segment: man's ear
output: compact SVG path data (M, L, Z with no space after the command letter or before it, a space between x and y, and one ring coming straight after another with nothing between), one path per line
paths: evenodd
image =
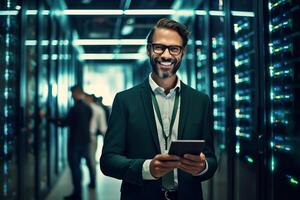
M147 55L150 56L151 54L151 46L149 45L146 46Z
M187 48L185 46L182 50L182 56L184 56L186 52Z

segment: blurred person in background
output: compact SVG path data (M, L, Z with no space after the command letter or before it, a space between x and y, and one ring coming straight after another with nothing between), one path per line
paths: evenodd
M104 137L105 131L106 133L107 125L106 118L104 109L102 107L95 103L95 96L90 94L86 94L86 101L89 105L92 110L92 117L90 121L90 145L89 150L91 159L93 174L96 174L96 158L95 158L97 147L97 135L103 135ZM89 188L95 188L95 178L93 182L91 181L89 185Z
M70 109L67 114L66 118L50 119L50 121L55 122L56 125L64 127L69 126L68 148L68 161L71 173L73 185L73 193L63 199L68 200L82 200L82 187L81 183L82 179L81 163L81 159L84 158L88 167L90 172L90 177L91 183L95 183L95 175L92 169L92 163L90 157L89 151L90 135L90 123L92 116L92 110L85 100L85 95L81 87L77 85L73 85L75 86L71 87L72 97L74 101L74 105Z
M103 97L101 96L97 98L96 99L96 103L102 107L104 109L106 118L106 122L108 123L109 118L110 114L110 110L109 106L105 105L103 102Z
M217 162L214 150L212 127L213 122L211 104L208 96L184 84L176 74L185 53L189 33L185 26L173 20L161 19L150 32L147 38L147 52L152 67L152 71L143 83L125 91L118 93L115 97L104 142L100 163L103 174L122 180L121 195L121 200L160 200L164 199L179 200L203 200L201 183L213 176L217 167ZM205 146L203 152L198 155L186 154L182 157L167 154L171 141L178 140L205 140Z

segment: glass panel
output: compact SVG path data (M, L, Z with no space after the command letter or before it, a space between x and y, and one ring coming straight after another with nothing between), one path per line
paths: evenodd
M271 183L272 187L271 199L283 199L288 196L299 195L300 187L300 161L299 157L300 147L300 109L299 105L300 99L300 72L299 68L300 62L300 13L300 3L296 0L269 0L269 58L270 62L268 68L271 83L269 96L271 107L269 119L271 126L271 140L269 143L271 150L271 157L269 161L270 171L272 175Z
M17 95L18 87L17 76L18 72L19 48L19 26L17 5L17 1L13 0L3 0L0 5L0 58L0 136L0 187L0 199L17 199L17 193L18 172L17 157L17 135L16 131L17 111Z

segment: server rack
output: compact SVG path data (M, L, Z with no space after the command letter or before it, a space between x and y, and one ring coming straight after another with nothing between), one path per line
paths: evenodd
M300 109L299 105L300 99L300 72L299 68L300 62L300 1L296 0L269 0L267 5L269 14L267 23L269 40L267 41L268 45L269 62L267 68L270 83L268 89L268 94L269 110L267 119L269 123L269 135L268 139L269 153L267 163L269 174L268 184L270 185L268 192L268 199L283 199L293 197L299 195L300 189L299 183L300 179L300 147Z
M38 131L35 127L37 127L37 119L38 115L36 114L37 106L36 98L37 78L37 62L36 62L38 55L36 49L36 45L30 45L26 44L26 41L37 41L37 19L36 15L27 15L24 22L29 28L24 30L25 40L25 49L26 53L25 66L25 73L21 75L21 79L23 79L26 86L24 99L25 97L24 114L24 135L23 133L24 141L24 147L22 147L24 154L24 167L23 169L24 173L24 177L21 178L25 184L23 192L21 196L25 196L29 199L34 199L35 195L35 171L37 163L37 160L35 152L36 144L35 136ZM37 10L37 5L36 1L32 1L27 4L27 10Z
M52 15L51 8L60 8L56 1L49 4L45 1L28 1L9 0L1 2L0 7L0 78L0 111L1 115L0 122L0 168L0 199L43 199L62 171L66 163L66 151L56 148L59 140L62 147L66 147L67 130L62 130L63 136L56 135L57 129L46 120L48 116L56 117L59 112L65 112L69 105L70 98L68 94L69 86L75 83L75 61L78 57L70 54L74 52L74 47L67 40L71 41L71 34L67 29L57 28L68 22L64 18ZM63 86L60 92L65 95L63 108L58 106L57 90L58 86L58 79ZM55 159L55 154L61 150L61 161ZM58 163L62 163L60 170L54 170ZM58 25L53 28L53 24Z
M262 197L263 189L263 183L260 177L263 176L263 155L261 151L263 131L265 114L263 108L263 97L264 90L261 90L261 79L264 75L261 70L263 63L258 62L263 50L259 49L258 36L259 24L258 1L235 0L227 1L213 1L202 3L210 5L207 13L209 25L205 26L205 23L197 23L200 30L207 29L210 40L209 42L204 40L203 44L208 44L206 55L200 58L206 58L195 64L200 72L209 71L209 76L205 77L209 82L198 77L198 89L208 87L210 92L211 99L213 99L215 148L218 161L219 167L211 182L210 189L212 191L208 199L265 199ZM204 19L204 15L197 18ZM203 64L207 65L202 68ZM209 86L202 86L206 84Z
M197 15L195 18L194 32L195 34L195 48L194 52L195 58L195 63L196 89L207 94L210 94L211 90L210 83L210 71L211 71L207 66L209 63L209 54L210 48L208 20L209 19L207 15ZM205 5L200 5L202 6L198 8L208 10L208 7Z
M227 61L228 55L226 39L226 29L225 6L222 2L216 1L206 1L198 8L204 11L196 17L197 26L200 26L196 32L200 32L199 37L199 41L196 39L196 55L197 61L196 65L197 75L197 89L205 92L209 94L212 102L213 109L214 131L215 152L216 154L219 166L214 177L209 183L209 192L206 196L207 199L230 199L229 195L231 186L230 187L229 168L227 138L228 131L227 122L227 112L228 100L227 102L228 88L227 82L228 65Z
M256 122L257 116L255 111L257 99L255 96L259 94L255 87L256 77L257 77L255 65L255 52L256 50L254 45L255 39L255 31L253 22L254 20L249 17L233 17L233 26L234 66L234 81L235 85L234 96L234 107L235 115L234 120L235 138L236 136L235 145L235 155L234 184L235 190L234 195L234 199L257 199L257 190L256 185L258 184L257 169L259 164L257 158L257 147ZM250 180L249 177L253 177Z
M12 1L1 1L0 8L4 14L0 16L0 51L1 49L0 58L0 116L1 114L0 123L0 182L1 186L0 191L0 199L13 199L17 198L17 185L19 179L18 158L18 149L14 147L18 144L18 135L17 124L18 117L17 113L19 112L18 102L19 100L17 84L18 84L18 67L19 63L17 58L20 52L18 46L20 39L19 34L19 18L15 9L18 4L17 0Z

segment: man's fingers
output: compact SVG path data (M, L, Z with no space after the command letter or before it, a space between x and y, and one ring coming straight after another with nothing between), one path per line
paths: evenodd
M180 164L182 164L193 167L202 167L205 163L205 161L195 161L183 158L182 158L180 162L182 163Z
M184 158L189 159L194 161L198 161L205 160L205 155L202 153L199 155L186 154L185 153Z
M169 161L169 160L167 161L155 160L153 164L154 164L155 167L158 167L156 166L163 168L174 168L179 167L177 166L181 163L178 161Z
M156 158L156 159L164 161L172 161L170 160L175 161L181 160L179 159L181 158L175 155L164 154L160 154L154 157Z
M185 165L180 165L179 169L183 170L184 171L193 175L197 175L199 172L199 168L193 167L189 167Z

